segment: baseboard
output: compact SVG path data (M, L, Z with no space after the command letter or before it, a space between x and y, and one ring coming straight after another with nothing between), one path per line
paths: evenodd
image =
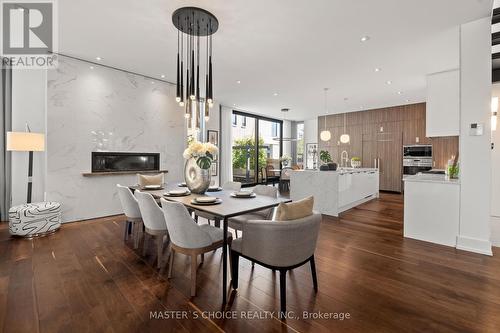
M456 248L461 250L478 253L486 255L492 256L491 242L487 240L480 239L467 237L463 236L457 236L457 243Z

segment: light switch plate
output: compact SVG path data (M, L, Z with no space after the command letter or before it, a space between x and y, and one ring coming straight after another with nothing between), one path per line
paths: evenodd
M482 123L472 123L470 124L469 135L472 136L482 136L484 131L483 129L484 127Z

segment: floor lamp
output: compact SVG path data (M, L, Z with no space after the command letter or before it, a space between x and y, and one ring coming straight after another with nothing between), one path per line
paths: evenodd
M18 151L29 152L28 178L27 199L27 203L31 203L32 197L32 187L33 165L33 151L45 151L45 135L41 133L31 133L29 126L26 123L26 132L7 132L7 142L6 147L8 151Z

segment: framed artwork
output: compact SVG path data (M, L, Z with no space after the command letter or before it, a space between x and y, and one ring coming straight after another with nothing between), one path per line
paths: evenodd
M216 161L212 163L211 168L211 176L217 176L217 163Z
M208 130L207 133L207 140L208 142L213 144L218 147L219 147L219 132L215 130Z
M318 144L316 143L306 143L306 169L317 169L318 153L319 155L318 148Z

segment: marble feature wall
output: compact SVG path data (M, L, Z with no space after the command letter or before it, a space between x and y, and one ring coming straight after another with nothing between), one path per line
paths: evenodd
M175 86L128 73L96 65L92 70L88 63L72 59L60 57L58 69L48 71L47 108L47 171L46 192L47 200L62 202L64 222L74 221L117 214L122 212L115 188L116 184L130 185L136 183L136 175L103 176L83 177L82 173L91 171L91 152L96 149L95 133L103 132L108 140L107 149L111 151L140 152L159 152L161 156L160 168L168 170L167 182L182 179L183 162L182 153L185 146L186 135L184 114L175 102Z

